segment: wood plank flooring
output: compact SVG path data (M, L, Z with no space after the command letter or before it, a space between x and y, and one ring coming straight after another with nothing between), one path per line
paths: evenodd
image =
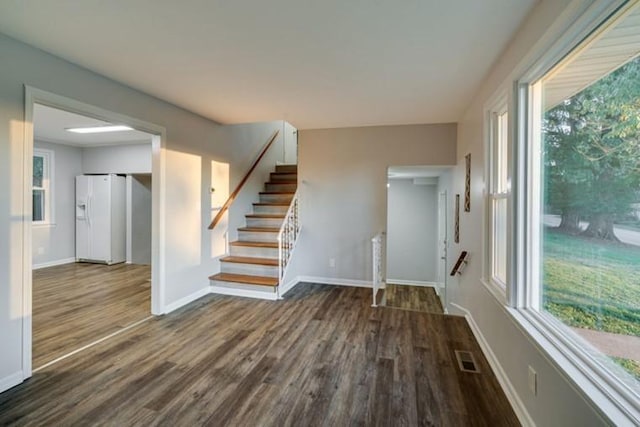
M414 286L387 284L385 288L385 306L409 310L440 314L444 313L440 298L436 293L434 287Z
M79 263L72 263L33 271L33 365L34 369L145 318L150 316L150 266L140 265L120 264L109 266L99 264Z
M518 422L471 333L464 318L384 308L370 308L370 290L301 283L281 301L261 301L216 295L207 296L176 312L147 321L102 343L40 371L30 380L0 395L0 425L47 425L290 426L517 426ZM455 363L454 349L473 351L483 374L460 372Z

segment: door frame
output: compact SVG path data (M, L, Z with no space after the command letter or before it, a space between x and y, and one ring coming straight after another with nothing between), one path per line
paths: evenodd
M166 131L164 127L49 92L25 85L24 155L23 198L23 215L21 220L23 227L23 313L22 317L23 371L23 379L31 377L32 373L32 255L32 186L34 138L33 116L36 103L106 121L117 122L152 135L152 243L151 314L156 315L164 314L165 308L165 240L166 146Z

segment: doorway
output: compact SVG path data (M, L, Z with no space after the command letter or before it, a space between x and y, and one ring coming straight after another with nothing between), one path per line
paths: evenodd
M35 160L25 168L25 210L33 212L33 221L25 221L25 248L24 265L26 281L24 300L25 312L32 314L23 319L25 334L23 353L26 377L30 376L33 368L37 370L117 334L163 311L164 292L159 259L163 233L159 226L163 188L161 177L161 150L165 132L163 128L64 97L27 87L25 107L26 139L25 155ZM100 257L87 263L78 263L76 228L84 217L78 214L81 204L76 196L76 176L109 178L122 183L122 201L123 217L122 254L111 259ZM128 127L118 132L71 135L70 129L98 128L116 124ZM147 199L137 204L125 198L125 182L135 180L137 194L146 193ZM146 238L136 240L137 247L146 246L144 250L133 255L130 237L133 223ZM42 162L38 155L42 150L50 156ZM134 259L147 259L147 263L133 264ZM118 228L112 220L114 230Z
M448 237L448 196L451 184L450 175L450 167L430 166L391 166L387 172L387 271L385 297L387 306L437 313L445 313L447 307L446 284L446 274Z

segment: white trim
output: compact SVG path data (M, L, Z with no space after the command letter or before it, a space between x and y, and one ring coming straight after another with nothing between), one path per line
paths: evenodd
M524 404L510 381L508 376L502 367L498 359L492 350L481 330L475 321L469 310L455 303L449 304L462 312L468 323L476 340L481 348L499 383L518 418L521 424L526 427L535 427L535 423L528 412Z
M300 282L312 283L332 285L342 286L357 287L372 288L373 286L372 281L357 280L351 279L336 278L332 278L312 276L298 276L297 280ZM380 287L384 288L385 286Z
M297 277L292 280L284 284L279 286L279 294L280 298L300 283L300 279L301 278Z
M441 286L437 282L427 281L420 281L408 280L396 279L386 278L386 284L406 285L422 287L429 287L438 288Z
M36 103L107 121L113 121L125 124L137 130L152 134L152 270L151 297L151 313L155 315L164 314L166 250L165 246L166 152L165 148L166 138L166 131L164 127L107 110L69 98L25 85L23 163L24 174L22 184L23 199L22 214L22 324L22 370L24 379L32 375L32 231L33 225L31 220L32 206L32 197L31 193L33 168L32 161L34 146L33 112Z
M50 267L68 264L77 262L75 256L70 258L63 259L51 261L37 264L33 264L32 269L35 270Z
M242 289L222 287L220 286L210 286L210 293L224 295L233 296L244 297L267 300L274 300L274 301L278 299L276 292L264 292Z
M0 379L0 393L5 391L21 383L26 378L23 374L23 371L19 371Z
M167 314L172 312L187 305L196 300L202 297L211 293L209 287L206 287L195 292L178 300L166 305L165 310L163 314Z
M126 214L126 220L125 233L126 231L125 244L126 261L127 265L132 263L132 220L133 188L132 190L133 182L133 178L131 174L127 174L125 178L126 188L125 204Z

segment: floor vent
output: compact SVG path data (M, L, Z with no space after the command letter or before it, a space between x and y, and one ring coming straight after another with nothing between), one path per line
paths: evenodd
M472 352L468 351L455 350L456 360L457 358L459 369L464 372L481 373L478 367Z

